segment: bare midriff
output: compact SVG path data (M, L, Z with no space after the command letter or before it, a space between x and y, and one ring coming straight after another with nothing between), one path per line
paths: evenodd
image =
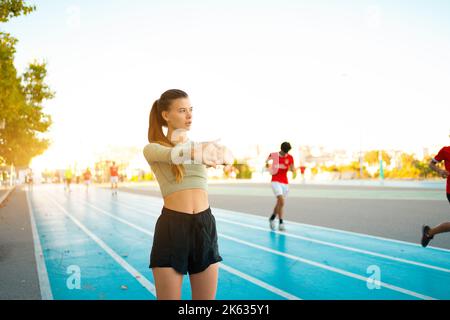
M201 212L209 208L208 194L206 190L202 189L184 189L186 190L177 191L170 194L164 197L164 207L173 210L183 212L183 213L194 214Z

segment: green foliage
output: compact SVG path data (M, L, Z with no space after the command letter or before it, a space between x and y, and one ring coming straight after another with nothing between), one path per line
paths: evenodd
M39 63L35 61L35 62L29 64L28 68L23 75L24 88L24 92L26 96L27 103L35 106L39 106L44 100L53 98L54 94L45 83L44 81L47 74L46 65L45 63Z
M431 157L427 157L422 161L417 160L412 154L402 153L399 158L399 164L396 168L390 169L384 168L384 177L388 179L422 179L437 178L440 176L430 168L429 165ZM338 172L341 174L347 172L354 172L356 177L360 177L360 163L355 161L348 165L336 166L337 165L316 167L311 169L313 174L317 174L319 170L323 172ZM378 165L378 151L371 151L366 154L364 158L369 164ZM363 167L363 174L362 178L379 178L380 171L375 172L373 176L369 174L365 167ZM382 160L386 161L387 157ZM383 152L383 154L387 152Z
M35 10L35 6L27 6L23 0L0 0L0 22L6 22L13 17L15 17L19 16L23 14L25 15Z
M367 178L370 176L368 172L364 166L363 167L362 173L362 177L360 177L361 172L360 171L360 164L358 161L354 161L349 164L337 166L336 165L315 167L311 169L313 174L318 174L319 170L323 172L333 172L342 174L351 172L355 174L355 177L362 178Z
M250 168L248 164L244 163L238 163L236 159L233 164L233 166L236 170L237 173L236 176L237 179L251 179L253 171Z
M145 181L150 181L154 180L154 177L152 173L145 173L143 179Z
M373 151L366 152L364 156L364 161L368 163L370 165L375 165L379 163L379 150L371 150ZM391 158L387 153L386 151L381 151L381 155L382 159L386 164L386 165L390 165Z
M432 157L428 157L421 161L415 159L413 155L404 153L400 157L400 166L389 171L385 171L385 178L400 178L423 179L439 177L439 175L430 168L429 163Z
M425 179L427 178L431 178L440 177L439 174L430 168L429 164L432 158L433 157L427 156L423 161L419 161L416 165L420 172L420 177Z
M0 129L0 157L4 162L13 164L17 166L27 166L33 157L43 153L49 147L48 139L39 138L38 134L46 132L52 123L50 116L42 112L42 103L46 100L53 98L54 94L46 84L45 79L47 74L46 63L32 62L22 76L18 75L14 63L15 46L18 40L5 33L0 33L0 123L5 123L5 127ZM0 0L0 22L4 22L13 17L33 11L34 7L26 6L23 1L12 0L8 1Z

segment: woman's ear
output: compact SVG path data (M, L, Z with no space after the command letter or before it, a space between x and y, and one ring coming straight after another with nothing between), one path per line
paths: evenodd
M167 122L168 122L168 117L167 113L169 112L165 111L162 111L161 116L162 114L163 119Z

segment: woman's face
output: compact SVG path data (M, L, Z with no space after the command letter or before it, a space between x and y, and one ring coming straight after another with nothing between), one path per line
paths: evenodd
M167 121L168 126L172 131L179 129L190 130L192 122L192 113L193 109L190 103L189 98L179 98L174 100L173 100L170 106L169 111L163 111L162 114L163 118Z

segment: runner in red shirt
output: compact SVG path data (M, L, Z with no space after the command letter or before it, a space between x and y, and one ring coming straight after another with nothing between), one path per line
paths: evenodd
M119 181L118 171L118 167L116 166L114 161L113 160L112 165L110 168L110 176L112 193L113 195L116 194L117 196L118 179Z
M92 175L89 168L87 168L85 172L83 174L83 179L86 186L86 192L88 192L89 186L91 182L91 179Z
M446 146L441 149L438 153L431 161L429 165L431 169L435 171L443 178L447 178L446 191L446 195L450 204L450 174L449 176L450 168L450 146ZM430 241L436 234L447 232L450 232L450 222L445 222L431 229L427 224L422 227L422 238L421 243L423 247L426 247ZM435 165L440 162L444 161L445 166L445 170L440 168Z
M278 214L279 220L279 231L285 231L285 227L283 219L285 199L289 191L287 174L288 170L295 172L294 161L292 156L287 153L291 150L291 145L287 142L283 142L281 145L281 150L278 152L271 153L266 160L266 167L268 168L272 175L271 183L272 189L277 199L277 201L272 215L269 219L271 229L275 230L275 219Z

